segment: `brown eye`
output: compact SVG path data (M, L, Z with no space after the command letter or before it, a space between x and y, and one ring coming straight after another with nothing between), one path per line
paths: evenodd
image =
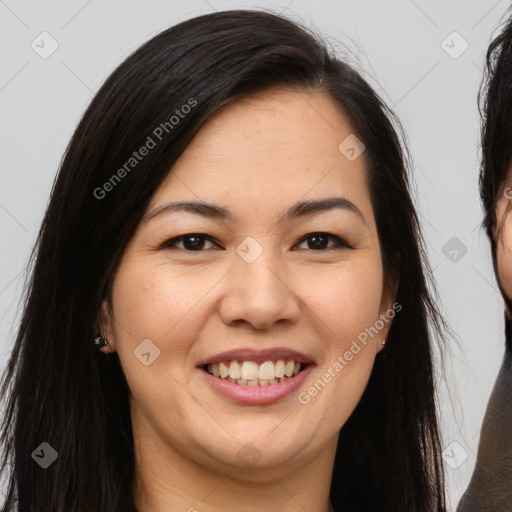
M308 249L316 251L321 251L326 249L341 248L347 248L349 249L353 247L341 238L335 235L328 233L324 233L320 232L318 233L311 233L302 238L300 242L308 241ZM334 246L328 246L328 239L334 240Z
M200 233L190 233L173 238L167 241L162 244L161 248L166 249L178 248L190 252L202 252L206 243L208 242L213 243L212 239L208 236ZM182 247L176 246L181 243Z

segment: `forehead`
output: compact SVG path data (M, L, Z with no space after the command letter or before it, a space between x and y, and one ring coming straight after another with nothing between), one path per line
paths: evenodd
M218 158L224 160L231 152L243 159L246 154L252 162L258 155L248 150L258 150L262 160L267 155L274 157L280 157L296 160L303 157L317 157L320 152L335 159L338 155L338 148L341 138L354 132L350 123L333 100L319 92L309 92L279 87L274 87L235 101L223 107L208 119L186 150L214 161Z
M223 107L209 118L174 164L168 176L153 198L152 206L164 199L183 196L214 200L221 198L231 203L242 197L249 203L264 199L267 207L282 204L286 197L296 201L305 196L329 196L335 191L363 201L368 199L365 153L351 161L339 147L347 138L354 137L354 128L333 100L320 92L306 92L283 87L269 89L235 101Z

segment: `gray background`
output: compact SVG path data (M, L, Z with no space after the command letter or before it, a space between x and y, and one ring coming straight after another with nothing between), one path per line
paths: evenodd
M302 21L328 38L334 46L349 45L367 76L400 118L409 137L420 214L444 312L457 335L460 348L453 340L445 353L447 361L440 396L449 500L454 507L469 480L474 465L482 417L504 353L503 306L493 273L487 239L480 227L482 213L478 195L479 121L476 100L485 50L510 2L489 0L428 1L424 0L377 1L285 0L278 2L234 2L217 0L175 1L84 1L48 2L0 0L1 61L0 66L0 185L0 332L0 368L4 368L19 318L19 300L22 290L24 272L63 152L82 113L106 77L131 51L164 28L196 15L232 8L270 8ZM30 45L45 30L59 43L56 51L44 60Z

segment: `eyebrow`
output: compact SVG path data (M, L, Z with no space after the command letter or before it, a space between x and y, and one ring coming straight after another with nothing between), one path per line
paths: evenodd
M180 201L166 203L159 206L142 219L146 223L161 215L179 211L183 211L192 213L217 220L236 221L238 217L225 208L210 203L194 201ZM289 221L315 214L335 209L340 209L349 211L355 214L366 224L365 217L359 208L353 203L347 199L342 197L330 197L322 199L297 202L288 209L284 216L284 221Z

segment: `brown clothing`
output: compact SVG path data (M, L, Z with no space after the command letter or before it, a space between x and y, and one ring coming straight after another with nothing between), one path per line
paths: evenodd
M511 346L512 338L512 325L506 318L506 325L505 330L507 342L507 347L503 362L488 403L482 426L477 456L476 466L469 485L458 506L457 512L512 512L512 350Z

